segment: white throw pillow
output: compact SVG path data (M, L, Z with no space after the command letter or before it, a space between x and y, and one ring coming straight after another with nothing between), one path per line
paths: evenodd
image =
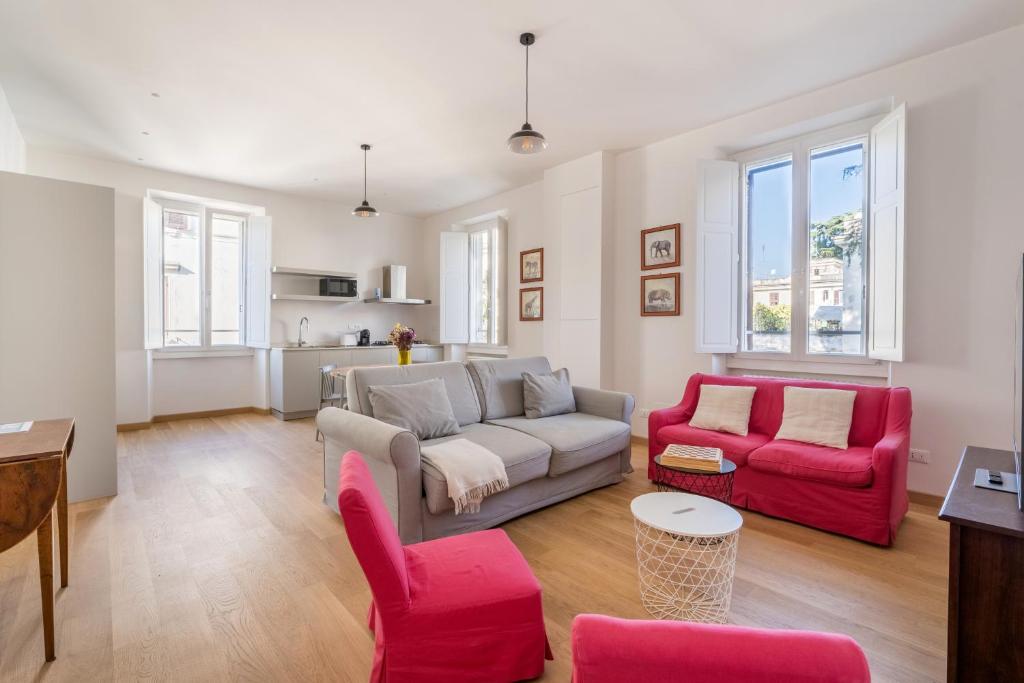
M775 438L798 441L843 449L847 449L854 402L857 392L848 390L821 389L787 386L784 389L784 407L782 424Z
M731 386L708 384L701 384L698 404L689 424L694 427L746 436L748 432L748 425L752 402L757 387L749 386Z

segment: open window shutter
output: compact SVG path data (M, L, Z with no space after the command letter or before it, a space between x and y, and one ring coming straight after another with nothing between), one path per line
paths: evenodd
M739 165L734 161L698 160L696 247L696 298L697 326L696 351L706 353L730 353L738 350L738 293L739 281L738 264L739 224L738 217L739 197L738 193Z
M468 344L469 318L469 280L468 275L469 257L469 234L462 232L441 232L440 237L440 307L441 327L440 342L446 344Z
M904 247L906 155L906 107L902 104L871 129L870 140L870 162L869 285L868 289L870 320L868 353L871 358L892 361L902 361L904 353L904 285L905 251Z
M269 348L270 325L271 287L270 263L271 257L271 216L253 216L247 221L246 246L245 320L245 340L246 346L254 348Z
M162 207L147 196L144 200L144 325L144 347L149 350L163 347L163 292Z

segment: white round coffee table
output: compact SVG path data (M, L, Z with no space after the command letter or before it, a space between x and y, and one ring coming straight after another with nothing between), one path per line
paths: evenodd
M736 510L718 501L706 497L680 492L658 492L645 494L633 499L631 509L635 522L637 559L641 598L646 609L656 618L725 624L730 606L739 532L743 519Z

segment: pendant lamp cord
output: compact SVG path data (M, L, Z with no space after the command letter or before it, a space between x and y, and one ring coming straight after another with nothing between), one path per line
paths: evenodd
M526 62L525 85L526 87L524 121L528 123L529 92L529 45L526 45L526 57L525 64Z
M364 151L364 198L363 202L366 203L367 199L367 151L365 148Z

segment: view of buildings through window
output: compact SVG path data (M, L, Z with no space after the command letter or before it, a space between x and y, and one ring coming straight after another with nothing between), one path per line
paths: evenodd
M163 209L163 258L164 268L163 309L164 347L190 347L239 345L243 342L241 332L242 305L242 249L245 220L239 216L210 213L207 220L209 239L204 235L203 208L198 206L195 211Z
M864 355L865 349L863 330L865 266L863 216L866 193L864 178L864 142L860 141L810 150L807 178L795 179L791 156L746 166L747 189L746 238L748 283L744 350L788 353L792 350L793 292L806 288L806 353L814 354ZM799 228L806 246L807 267L793 272L792 207L794 182L806 183L808 190L808 225Z

